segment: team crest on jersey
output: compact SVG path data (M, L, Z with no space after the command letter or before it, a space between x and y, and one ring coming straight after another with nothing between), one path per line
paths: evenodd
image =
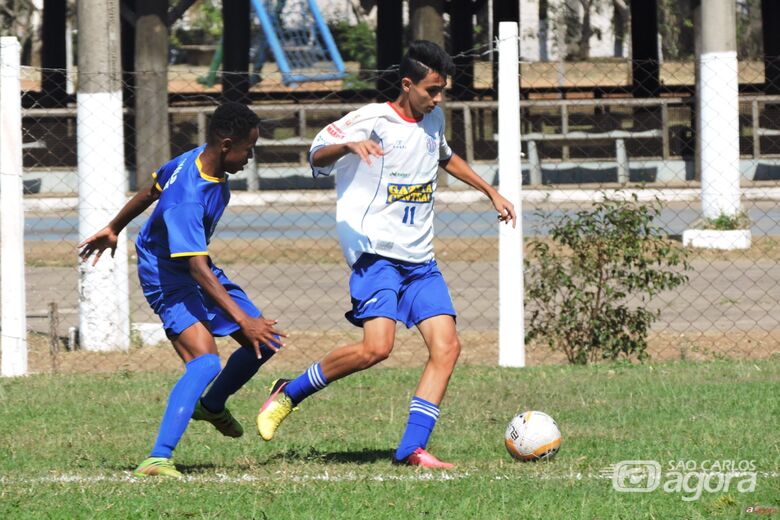
M386 204L394 202L425 203L432 202L433 186L431 182L423 184L400 184L392 183L388 184Z
M437 146L435 138L433 136L426 134L426 141L427 151L429 155L435 155Z

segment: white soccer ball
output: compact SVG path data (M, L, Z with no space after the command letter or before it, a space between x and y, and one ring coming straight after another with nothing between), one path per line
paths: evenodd
M545 413L537 411L527 411L514 417L510 422L505 433L505 445L510 454L516 459L526 461L531 461L551 458L559 451L561 443L561 433L554 419Z

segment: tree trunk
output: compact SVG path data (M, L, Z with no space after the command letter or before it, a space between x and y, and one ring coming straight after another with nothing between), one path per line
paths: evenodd
M589 59L589 41L592 34L591 17L591 8L592 0L580 0L583 10L583 17L581 26L580 39L578 49L578 58L581 60L585 60Z

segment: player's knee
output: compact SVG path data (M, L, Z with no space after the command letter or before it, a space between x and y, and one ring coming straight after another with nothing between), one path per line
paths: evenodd
M461 345L459 339L456 337L453 339L441 342L432 349L431 354L431 358L433 362L449 368L454 367L459 357L461 350Z
M393 343L389 341L377 341L375 342L364 342L362 352L362 362L363 368L367 368L383 361L389 357L393 347Z

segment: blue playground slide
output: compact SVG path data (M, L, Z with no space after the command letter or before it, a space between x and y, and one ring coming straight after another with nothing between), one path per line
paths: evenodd
M269 50L273 55L282 76L283 83L288 86L303 82L341 79L345 77L345 69L343 61L330 32L318 8L315 0L250 0L262 28L255 50L255 75L260 70Z

